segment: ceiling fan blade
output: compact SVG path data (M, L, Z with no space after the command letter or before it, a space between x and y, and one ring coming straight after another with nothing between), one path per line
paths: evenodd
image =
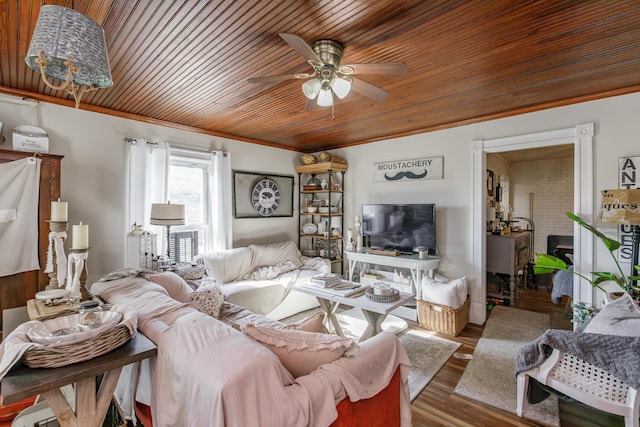
M250 83L261 83L276 82L280 82L286 80L293 79L308 78L310 74L289 74L287 75L279 75L267 76L257 77L246 79Z
M358 64L349 64L341 65L340 68L345 67L349 67L353 69L353 74L403 74L407 72L407 66L403 63L362 63Z
M374 100L379 101L383 101L389 96L389 92L369 83L354 77L351 77L352 81L351 89L356 92L357 92Z
M318 56L304 40L298 36L291 34L283 33L279 33L280 37L284 40L297 52L301 55L308 61L313 61L317 63L322 64L323 62Z
M305 110L310 111L314 110L318 108L316 99L307 99L307 101L305 105Z

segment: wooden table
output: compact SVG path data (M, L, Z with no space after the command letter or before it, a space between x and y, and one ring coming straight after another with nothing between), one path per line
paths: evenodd
M145 336L138 332L135 337L119 348L96 358L58 368L31 368L23 366L7 374L1 382L2 405L11 404L35 395L42 394L55 414L61 427L101 427L110 404L122 367L157 354L157 346ZM76 412L74 413L59 387L76 383Z
M297 286L295 290L315 296L319 303L321 308L326 315L325 322L330 322L334 330L337 335L344 336L338 319L336 315L337 308L341 304L361 309L368 325L362 336L359 338L359 342L364 341L381 332L381 325L389 313L406 302L414 299L414 295L410 294L400 293L399 299L395 301L386 303L382 302L375 302L371 300L364 295L353 297L345 297L331 293L331 291L309 285Z

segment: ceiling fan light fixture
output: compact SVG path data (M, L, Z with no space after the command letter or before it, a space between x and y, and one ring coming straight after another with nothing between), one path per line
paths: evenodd
M328 107L333 105L333 95L331 89L328 87L321 89L318 95L317 101L317 105L321 107Z
M310 80L309 80L302 84L302 90L304 95L309 99L315 99L318 95L322 86L322 83L320 79L315 78Z
M338 98L343 99L349 94L351 87L351 80L346 78L341 78L336 76L331 80L330 84L331 88L335 94Z

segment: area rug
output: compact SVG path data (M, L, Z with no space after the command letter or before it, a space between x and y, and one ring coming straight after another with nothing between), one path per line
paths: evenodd
M473 355L455 389L454 393L515 414L517 401L517 383L515 373L515 362L520 349L525 344L535 339L550 327L550 315L496 305L492 310L481 337L476 346ZM558 402L554 395L540 403L532 406L525 401L523 417L548 426L559 426Z
M408 355L412 364L408 379L411 400L413 401L428 384L461 344L437 336L425 330L414 330L409 328L406 321L394 316L389 316L382 325L382 329L396 334ZM366 327L366 322L359 309L344 310L337 313L342 328L345 335L357 340ZM282 320L283 323L295 323L313 314L318 309L313 309Z

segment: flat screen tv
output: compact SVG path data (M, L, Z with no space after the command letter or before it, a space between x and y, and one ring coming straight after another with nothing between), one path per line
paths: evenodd
M370 247L375 249L396 250L407 253L411 253L418 250L425 250L430 254L436 254L436 204L363 204L362 221L363 236L368 236Z

